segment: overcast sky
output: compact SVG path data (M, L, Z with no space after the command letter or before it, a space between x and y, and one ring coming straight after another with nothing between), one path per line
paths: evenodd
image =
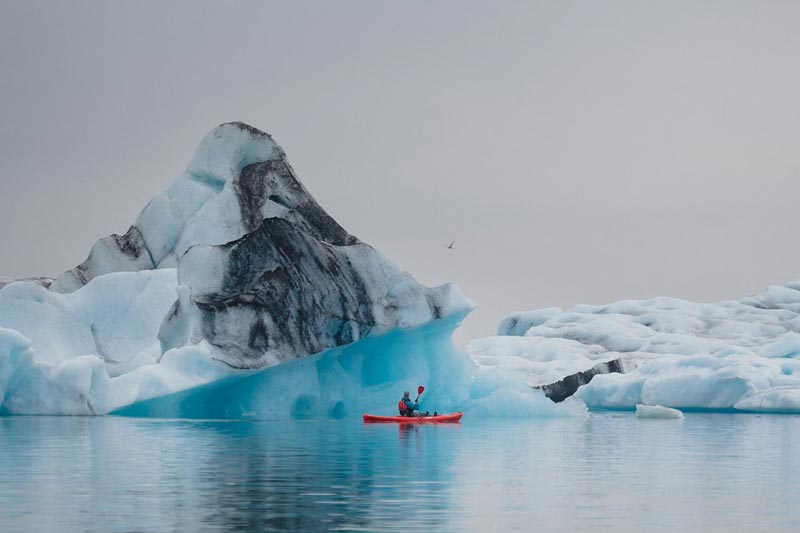
M796 242L800 177L800 3L771 1L441 2L54 2L0 1L0 276L55 275L82 262L96 238L126 230L149 199L182 171L202 137L217 124L238 119L273 134L310 192L347 230L386 253L428 286L454 280L480 306L457 334L456 341L493 334L500 319L510 311L667 295L702 301L736 298L800 276L800 254Z

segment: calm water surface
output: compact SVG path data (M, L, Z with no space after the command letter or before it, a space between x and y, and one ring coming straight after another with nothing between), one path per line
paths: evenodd
M0 531L400 531L413 533L438 531L800 531L800 417L720 414L688 414L685 420L642 420L629 413L593 413L586 418L509 420L464 419L460 425L416 426L364 425L359 421L241 422L130 419L126 418L14 417L0 419Z

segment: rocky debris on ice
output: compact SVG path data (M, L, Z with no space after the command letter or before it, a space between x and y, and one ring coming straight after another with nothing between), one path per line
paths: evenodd
M624 373L624 364L621 358L617 358L612 360L595 364L592 368L567 375L562 379L552 383L541 385L534 387L541 389L549 399L555 402L559 402L563 401L574 394L582 386L590 382L594 376L602 374L615 373Z

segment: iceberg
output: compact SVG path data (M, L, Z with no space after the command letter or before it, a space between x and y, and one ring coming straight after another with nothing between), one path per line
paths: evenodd
M586 411L579 401L556 406L512 370L482 366L454 348L450 335L475 305L454 284L425 288L398 265L346 231L322 209L297 178L281 147L267 134L241 122L219 125L203 139L185 170L168 187L149 202L126 233L100 238L80 265L54 278L0 281L0 415L101 415L110 413L138 416L214 418L301 418L358 416L364 411L393 411L399 393L423 383L428 387L422 405L438 411L455 410L483 414L560 416Z
M662 297L639 301L627 300L602 306L578 305L566 311L553 308L537 311L514 313L505 318L498 329L499 336L472 341L466 349L480 365L501 365L523 373L531 387L554 381L561 375L587 371L597 363L619 359L622 363L621 373L600 373L576 390L576 394L590 409L615 409L634 410L637 405L657 405L689 411L704 410L739 412L800 412L800 280L781 286L772 286L761 293L738 300L715 303L695 303L679 299Z

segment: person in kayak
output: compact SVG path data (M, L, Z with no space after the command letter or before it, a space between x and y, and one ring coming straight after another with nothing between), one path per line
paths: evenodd
M403 393L403 397L398 403L398 408L401 416L407 416L411 417L420 415L415 414L414 411L419 410L419 406L418 402L412 402L410 399L410 394L407 390Z

